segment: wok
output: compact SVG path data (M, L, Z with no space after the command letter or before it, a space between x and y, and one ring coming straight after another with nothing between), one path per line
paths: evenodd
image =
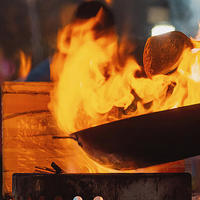
M195 156L200 154L200 104L188 106L168 110L129 118L90 128L74 133L71 136L76 138L79 144L88 155L90 157L97 162L107 167L120 170L135 169L183 159L190 157Z

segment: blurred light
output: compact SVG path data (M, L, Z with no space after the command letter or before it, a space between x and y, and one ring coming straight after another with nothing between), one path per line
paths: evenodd
M174 29L176 28L172 25L157 25L153 27L151 33L152 36L154 36L162 34L176 30Z
M78 196L77 196L72 199L74 200L83 200L82 197Z
M113 2L113 0L105 0L107 4L111 5Z

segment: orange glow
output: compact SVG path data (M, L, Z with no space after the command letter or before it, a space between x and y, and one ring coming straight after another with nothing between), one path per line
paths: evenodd
M105 0L107 4L111 5L113 2L113 0Z
M18 76L20 80L25 80L31 69L31 57L26 55L24 55L26 54L22 51L19 52L20 56L20 65L19 72L19 76Z
M200 103L200 51L196 50L185 49L178 69L170 75L156 75L151 78L137 78L135 75L137 71L141 71L141 67L137 63L132 57L125 55L126 51L119 47L118 39L114 31L110 30L100 37L96 37L96 32L92 29L101 19L102 13L101 9L95 18L85 21L77 21L67 26L60 32L58 40L58 46L59 52L55 55L51 66L52 78L56 85L52 95L50 107L56 119L58 125L65 135L68 135L79 130L121 119L163 110L171 109L196 103ZM75 165L69 168L73 171L78 165L82 170L74 170L78 172L106 172L118 172L109 168L109 166L101 166L93 161L73 142L64 140L62 144L66 147L66 151L71 151L73 156L65 158L68 163L70 159L74 161ZM194 42L194 46L198 46L198 42Z

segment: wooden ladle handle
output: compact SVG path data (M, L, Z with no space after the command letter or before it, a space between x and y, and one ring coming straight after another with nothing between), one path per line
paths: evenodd
M185 48L194 48L194 46L190 38L189 38L184 34L181 32L177 31L173 31L168 33L156 36L149 37L145 45L143 56L143 60L144 68L146 74L150 79L153 75L160 74L166 74L176 69L180 61L181 56Z

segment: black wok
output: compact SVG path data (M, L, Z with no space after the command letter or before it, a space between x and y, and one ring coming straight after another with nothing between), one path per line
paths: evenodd
M200 104L187 106L170 110L153 113L121 120L83 130L72 134L71 136L76 138L76 139L86 153L95 161L108 167L120 170L143 168L149 166L183 159L189 157L195 156L200 154Z

